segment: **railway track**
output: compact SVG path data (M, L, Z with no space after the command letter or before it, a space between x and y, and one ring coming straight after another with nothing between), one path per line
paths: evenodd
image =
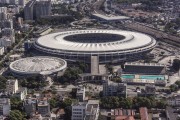
M143 33L148 34L155 37L158 40L174 45L178 47L180 47L180 37L171 35L155 29L150 27L146 26L136 23L132 23L130 24L125 24L125 28L126 27L129 29L135 30Z

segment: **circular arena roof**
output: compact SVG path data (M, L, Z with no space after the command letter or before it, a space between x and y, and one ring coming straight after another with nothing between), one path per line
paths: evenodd
M91 54L95 53L108 52L115 52L119 51L124 52L133 50L136 51L140 49L147 49L151 47L155 46L156 42L153 38L147 35L141 33L128 31L116 30L78 30L74 31L68 31L55 33L43 36L36 40L35 47L38 47L52 50L56 50L60 52L76 52L80 53L84 52L85 53L90 52Z
M51 57L39 56L37 57L31 57L20 59L15 61L10 64L10 70L16 73L21 74L52 74L52 73L60 71L66 68L67 66L67 64L65 60L59 58Z

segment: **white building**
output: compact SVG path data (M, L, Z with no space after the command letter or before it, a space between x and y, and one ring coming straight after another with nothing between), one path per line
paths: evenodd
M0 115L6 116L9 115L10 111L11 107L10 109L10 99L8 98L0 98Z
M92 13L92 17L100 21L104 22L108 22L119 21L123 21L131 19L129 18L131 17L123 16L119 16L109 15L105 15L97 13L93 14Z
M7 15L7 7L0 7L0 13L6 13Z
M72 120L78 120L76 119L80 120L84 120L86 107L87 107L87 103L85 102L80 102L76 104L73 104L72 107Z
M27 88L25 87L21 87L20 89L19 87L15 95L17 97L21 100L24 100L26 98L27 92Z
M103 83L103 95L106 96L121 96L126 97L127 95L127 84L121 83L117 83L110 81L106 81L108 82Z
M4 38L0 38L0 47L6 47L11 46L13 42L12 42L10 38L6 37L2 37Z
M99 100L89 100L88 103L86 110L85 120L98 120L99 114Z
M90 100L87 102L82 102L76 103L72 105L72 120L97 120L99 115L99 100Z
M6 85L6 90L8 94L15 94L18 90L18 80L16 79L14 80L7 80Z
M3 55L4 53L4 47L0 47L0 55Z
M81 86L77 88L77 91L76 96L79 101L84 101L85 99L85 87Z
M21 28L23 24L23 18L19 17L18 18L18 23Z
M174 96L167 99L167 104L171 106L180 106L180 95L176 95L178 96Z
M23 32L24 31L28 31L30 27L29 24L23 24L22 27Z
M1 34L2 32L2 37L8 37L11 41L11 43L14 43L15 41L15 33L14 29L8 28L4 28L3 30L2 28Z
M0 22L2 20L6 20L7 18L7 7L0 7Z

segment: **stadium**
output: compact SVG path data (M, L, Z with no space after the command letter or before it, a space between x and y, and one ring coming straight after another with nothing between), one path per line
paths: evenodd
M135 60L142 59L146 53L150 52L155 46L156 44L156 40L148 35L136 32L119 30L77 30L73 31L68 31L49 34L41 37L36 40L34 44L34 48L39 51L50 54L58 55L60 57L70 61L81 61L90 62L91 58L91 56L98 56L99 60L99 63L106 63L113 62L113 63L125 61L133 61Z
M64 71L67 66L67 64L65 60L59 58L51 57L42 56L39 56L35 57L29 57L20 59L15 61L11 63L9 67L12 73L18 76L25 76L30 75L28 76L37 75L47 75L55 73L59 71Z

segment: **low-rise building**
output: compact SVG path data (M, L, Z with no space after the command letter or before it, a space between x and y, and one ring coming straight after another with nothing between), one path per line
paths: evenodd
M9 61L11 62L17 60L21 58L21 55L19 54L14 54L9 56Z
M146 107L142 107L139 109L140 115L141 120L149 120L148 115L148 109Z
M76 96L79 101L84 101L85 99L85 87L81 86L80 85L77 89L77 91Z
M50 104L48 102L47 98L43 98L43 99L38 100L37 106L37 110L39 114L41 114L44 118L44 116L48 117L46 116L50 116Z
M8 98L0 98L0 115L7 116L9 115L11 108L10 103L10 99Z
M80 102L72 104L72 120L97 120L99 115L99 100L90 100L87 102Z
M73 103L72 108L72 120L77 120L75 119L82 120L83 120L85 116L85 111L87 106L87 102L80 102L76 103Z
M3 37L1 38L0 39L0 46L2 47L6 47L11 46L13 42L11 40L9 37Z
M125 74L149 74L154 75L165 74L166 72L166 66L162 64L156 63L127 63L129 62L125 63L123 71Z
M36 113L32 115L31 119L34 120L43 120L43 118L40 113L39 115L38 113L36 114ZM49 119L48 118L48 120L49 120Z
M23 87L19 88L15 95L17 97L21 100L24 100L26 98L27 92L27 88L26 87Z
M119 16L109 15L105 15L97 13L93 14L92 13L92 18L96 19L102 22L106 22L104 23L109 22L123 21L131 19L130 18L126 16Z
M2 32L2 36L10 37L14 37L15 36L15 32L14 29L8 28L3 28L1 32Z
M108 82L103 83L103 96L118 96L127 97L127 84L123 83L117 83L110 81L106 81Z
M115 119L116 120L136 120L134 118L135 114L135 110L131 109L111 109L111 111L110 116L107 117L111 118L111 120Z
M179 114L175 111L177 110L169 106L167 106L165 111L166 113L166 119L169 120L178 120L179 116Z
M171 106L180 106L180 95L176 95L178 96L173 96L168 98L167 100L167 104Z
M37 98L28 98L24 100L24 103L23 103L26 114L30 116L34 114L35 114L37 107L36 108L37 102Z

